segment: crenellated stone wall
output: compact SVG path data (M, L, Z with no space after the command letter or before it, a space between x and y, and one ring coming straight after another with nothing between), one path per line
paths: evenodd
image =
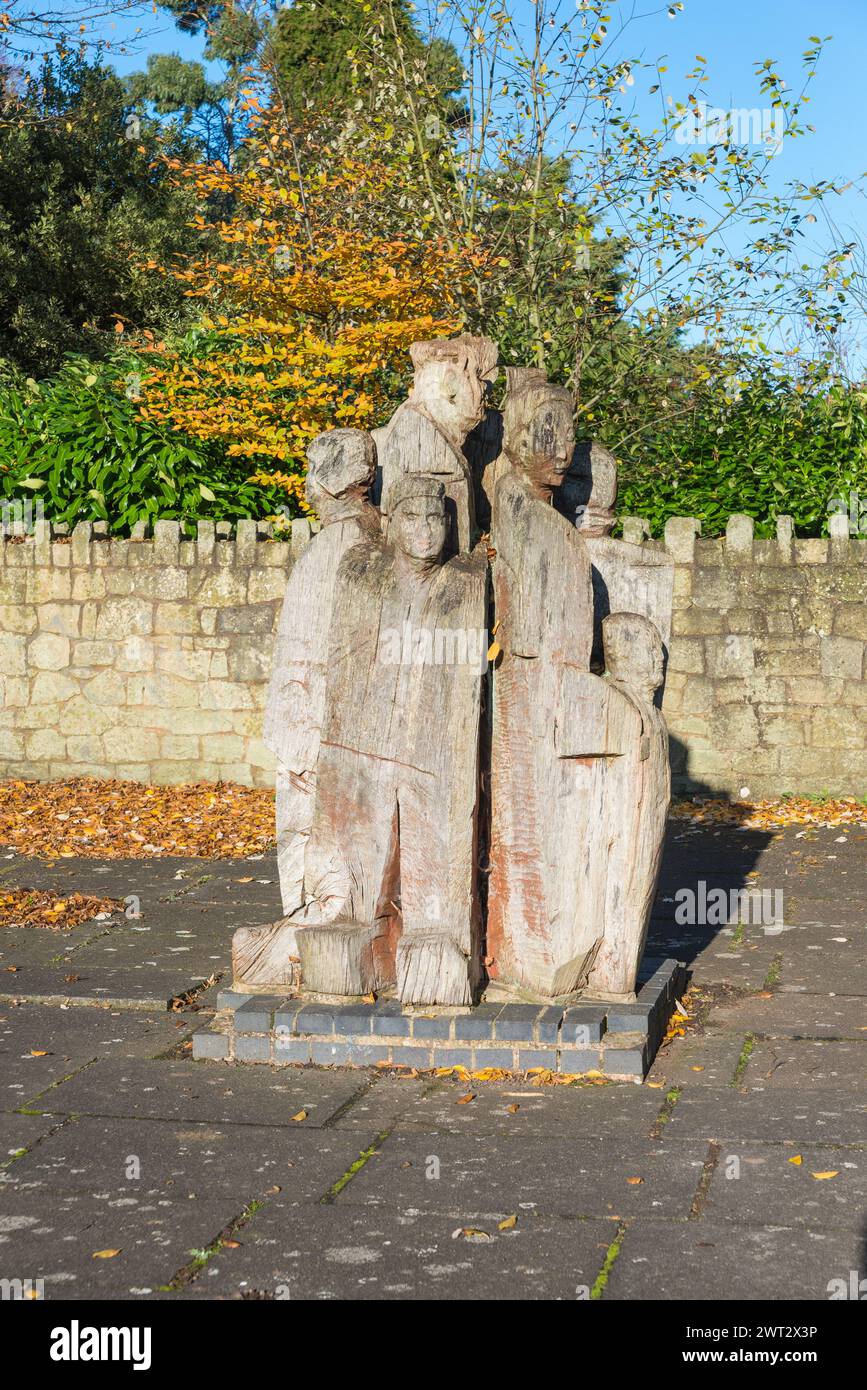
M39 521L31 534L0 540L0 778L57 779L83 775L161 782L230 780L269 786L274 766L260 735L273 632L288 568L310 534L309 522L295 522L291 542L273 539L266 523L199 523L196 540L183 539L178 523L162 521L151 538L110 539L85 522L66 535ZM794 792L867 795L867 540L849 540L846 517L833 517L830 540L794 540L790 520L781 517L775 541L754 541L751 520L732 516L725 539L703 541L690 517L669 520L664 543L645 540L647 525L637 518L624 518L624 538L670 551L676 562L674 628L664 706L670 730L676 789L695 793L720 790L757 796Z

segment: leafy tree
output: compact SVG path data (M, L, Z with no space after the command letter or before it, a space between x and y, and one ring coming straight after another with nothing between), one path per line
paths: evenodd
M375 7L366 0L301 0L280 9L268 41L268 59L281 100L295 121L306 111L331 107L336 113L359 104L371 110L388 97L390 83L378 81L375 57L384 45L392 63L403 61L406 66L422 70L429 98L427 114L451 124L459 124L466 114L463 101L456 96L463 84L463 67L454 46L439 36L423 39L414 21L414 6L407 0L395 0L391 15L394 31L380 34L375 19Z
M221 68L221 77L211 81L202 62L184 60L175 54L150 54L145 72L133 74L125 80L130 101L141 109L152 109L159 116L175 115L180 128L197 136L207 159L220 159L231 169L246 131L243 93L266 36L267 23L254 3L246 5L229 0L160 0L160 8L172 15L180 31L205 37L204 60Z
M305 446L316 433L336 425L370 427L380 423L395 404L408 376L408 346L416 339L449 334L460 325L454 306L473 259L464 250L458 258L434 236L416 236L411 201L404 196L396 168L350 157L287 129L272 108L263 112L235 172L213 165L178 166L178 176L192 182L202 200L231 196L234 213L210 227L202 216L198 225L219 238L223 255L191 258L176 274L190 295L208 305L202 332L173 352L153 353L152 370L143 383L145 417L176 426L197 439L224 441L229 456L259 471L266 483L277 480L300 505ZM382 229L382 206L391 209L388 231Z
M102 355L123 331L151 329L158 332L184 323L186 306L178 286L142 273L141 263L155 256L168 258L189 245L188 221L193 204L187 192L172 187L156 157L161 149L155 128L145 120L131 125L122 84L111 71L67 50L58 50L19 91L5 91L0 109L0 354L37 377L54 371L68 351Z

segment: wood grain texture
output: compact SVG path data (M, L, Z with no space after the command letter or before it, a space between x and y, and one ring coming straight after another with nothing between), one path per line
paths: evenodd
M326 711L321 742L313 823L305 860L305 905L295 916L306 985L324 993L364 993L371 984L359 975L348 990L344 945L335 938L331 979L326 931L315 935L315 983L308 978L307 928L313 926L373 928L373 959L378 987L397 980L398 938L404 1002L467 1003L475 986L479 957L479 923L476 866L479 724L486 607L485 555L459 556L415 570L404 564L392 546L363 543L350 550L340 565L335 588ZM433 936L444 938L443 960L461 956L463 966L435 980L429 963Z

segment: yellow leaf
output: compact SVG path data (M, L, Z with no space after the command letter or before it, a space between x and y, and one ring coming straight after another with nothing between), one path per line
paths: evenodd
M498 1229L502 1231L513 1229L517 1223L517 1216L513 1214L506 1218L498 1224Z
M487 653L487 661L492 662L500 655L501 649L500 644L495 641L489 646Z
M308 1117L308 1112L303 1109L291 1117L294 1122L304 1122Z
M470 1092L461 1097L457 1102L457 1104L464 1105L472 1102L475 1098L475 1093Z
M113 1258L121 1253L121 1249L112 1249L110 1248L93 1252L92 1258L107 1259Z
M839 1175L839 1170L826 1170L828 1171L814 1172L810 1175L816 1180L822 1181L832 1179Z
M39 1057L49 1055L49 1053L45 1050L31 1050L30 1055L34 1057Z
M803 1160L801 1155L797 1155L790 1157L787 1161L792 1164L798 1166L802 1164Z
M630 1185L638 1185L643 1184L644 1180L641 1176L632 1176L631 1177L627 1177L626 1182Z

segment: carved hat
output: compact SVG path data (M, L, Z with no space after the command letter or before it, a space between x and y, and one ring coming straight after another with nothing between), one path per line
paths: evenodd
M514 440L528 424L538 408L546 401L560 401L572 410L572 397L568 389L549 382L545 370L535 367L506 367L505 371L507 383L507 389L502 409L504 441Z
M409 473L398 475L389 490L389 514L393 514L401 504L409 500L432 499L443 503L445 496L445 486L440 480L429 475Z
M453 338L417 341L410 346L410 354L414 368L418 370L433 361L456 363L462 367L472 364L479 379L491 381L496 377L498 361L498 345L488 337L462 334Z
M355 489L368 487L372 480L376 464L376 446L370 434L362 430L346 428L327 431L315 437L307 448L308 467L307 482L309 501L309 488L318 489L332 497L338 498Z

